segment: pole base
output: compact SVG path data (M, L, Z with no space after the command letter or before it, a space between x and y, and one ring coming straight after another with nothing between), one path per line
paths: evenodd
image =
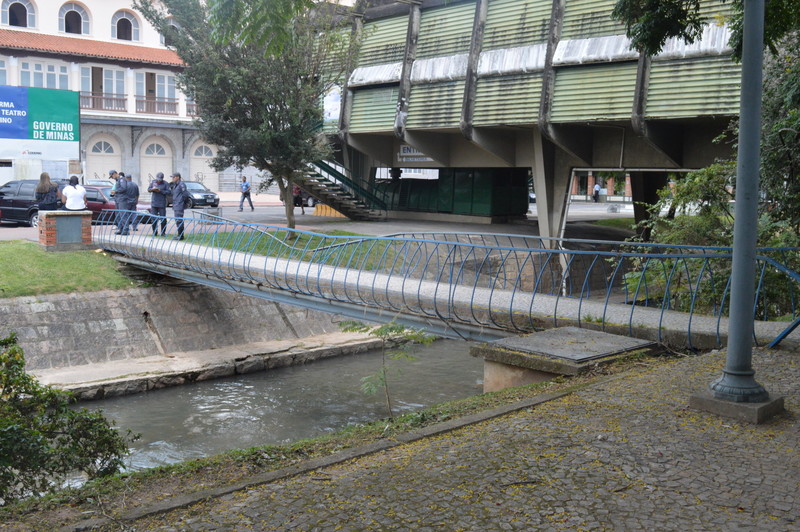
M752 374L742 375L738 375L726 372L723 372L722 376L711 384L710 388L715 398L722 400L740 403L761 403L769 400L769 395L765 388L755 381Z
M764 402L755 403L733 402L716 398L708 390L690 396L689 407L698 410L752 424L764 423L773 417L784 412L784 397L773 398Z

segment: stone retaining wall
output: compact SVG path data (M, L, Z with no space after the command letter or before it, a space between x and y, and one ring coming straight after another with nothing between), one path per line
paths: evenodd
M161 286L150 288L0 299L0 335L5 336L15 330L24 349L28 370L74 366L150 356L175 352L203 350L260 342L298 338L338 331L333 315L274 303L234 293L203 287Z

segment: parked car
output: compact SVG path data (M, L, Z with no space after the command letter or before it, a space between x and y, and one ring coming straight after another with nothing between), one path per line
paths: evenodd
M92 185L85 185L86 193L86 202L88 210L92 211L92 222L98 224L105 224L114 223L116 216L114 212L116 206L110 192L113 187L106 185L102 186ZM137 203L137 210L138 214L136 223L149 223L150 210L151 206L149 202L143 202L141 201Z
M205 206L216 207L219 205L220 199L218 195L203 185L202 183L194 181L184 181L189 195L189 203L187 204L187 208L193 208L197 206ZM171 206L171 196L168 201Z
M38 203L35 198L35 189L38 184L38 180L31 179L29 180L14 180L6 183L0 187L0 221L5 222L15 222L29 225L33 227L38 227L38 216L39 208ZM53 182L59 186L59 189L63 189L65 183L60 180L53 180Z

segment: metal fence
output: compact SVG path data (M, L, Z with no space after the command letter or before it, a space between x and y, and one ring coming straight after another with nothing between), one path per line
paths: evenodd
M175 240L180 222L173 218L142 217L141 213L125 215L139 219L140 229L129 236L116 235L114 225L97 226L93 237L99 246L145 263L196 274L201 278L234 282L357 306L459 324L521 333L564 324L586 326L664 341L676 330L684 335L688 347L725 343L730 290L731 249L641 243L556 239L510 234L410 233L376 237L331 236L262 225L237 223L207 216L182 220L185 240ZM770 248L757 251L758 276L754 304L757 341L776 344L793 331L800 321L799 248ZM167 223L168 237L153 237L150 222Z

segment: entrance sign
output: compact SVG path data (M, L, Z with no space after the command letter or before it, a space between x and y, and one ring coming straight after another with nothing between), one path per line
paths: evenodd
M59 160L79 159L80 151L80 127L79 92L71 91L22 87L0 86L0 159L26 159Z

